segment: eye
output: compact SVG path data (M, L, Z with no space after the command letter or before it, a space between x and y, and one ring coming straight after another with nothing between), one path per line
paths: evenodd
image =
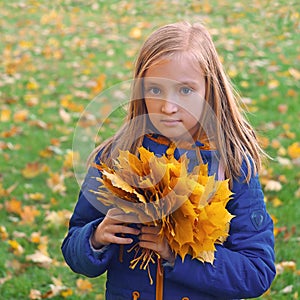
M188 87L182 87L181 89L180 87L180 92L184 95L188 95L193 92L193 89L192 89Z
M161 94L161 89L157 87L151 87L147 89L147 93L152 95L157 96Z

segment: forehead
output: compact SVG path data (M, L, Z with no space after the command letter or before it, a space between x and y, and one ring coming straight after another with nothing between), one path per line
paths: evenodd
M204 78L203 73L197 61L189 56L185 55L177 55L172 57L164 58L160 59L150 66L147 70L144 78L146 83L153 82L158 82L162 83L167 81L171 82L190 83L198 84L202 84Z

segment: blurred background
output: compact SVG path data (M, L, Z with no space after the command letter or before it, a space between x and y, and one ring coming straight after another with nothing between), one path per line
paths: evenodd
M156 28L167 23L185 20L204 23L211 33L224 67L242 98L242 108L247 111L247 116L256 129L262 145L271 158L266 162L260 175L268 209L275 223L277 276L271 288L261 299L298 299L300 290L300 247L300 128L300 5L298 0L250 1L212 0L195 1L191 0L151 1L33 1L1 0L0 5L0 299L103 299L105 277L90 279L73 273L65 264L60 251L60 245L67 231L68 221L77 199L79 184L74 174L73 161L81 158L73 144L75 128L85 128L89 140L88 130L100 121L103 125L96 140L90 140L93 146L114 132L123 118L122 114L110 114L114 106L105 92L117 85L123 98L126 93L122 83L132 78L133 63L143 40ZM79 119L87 106L101 92L106 98L100 110L106 117L101 120L87 117Z

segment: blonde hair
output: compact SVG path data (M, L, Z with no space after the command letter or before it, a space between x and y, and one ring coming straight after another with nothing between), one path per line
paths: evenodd
M201 24L191 24L187 22L181 22L163 26L159 28L150 35L141 48L135 64L134 75L131 98L128 108L128 113L124 124L113 137L105 141L95 149L94 154L102 149L101 157L108 165L112 165L114 160L118 155L119 149L126 150L136 153L138 147L142 145L143 138L149 127L149 123L146 106L143 97L142 79L149 68L163 58L185 54L191 55L197 61L206 81L205 101L215 114L216 124L208 125L210 120L203 120L214 133L213 142L220 154L220 160L224 167L225 177L231 179L239 177L241 173L241 166L244 161L249 171L245 175L247 182L258 172L261 166L261 156L263 152L257 141L254 131L244 116L239 106L239 97L224 71L211 37L207 29ZM199 126L199 137L203 135Z

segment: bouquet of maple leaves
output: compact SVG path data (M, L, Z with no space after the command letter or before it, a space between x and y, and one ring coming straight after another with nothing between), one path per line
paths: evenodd
M139 155L137 156L127 151L120 151L115 164L115 169L110 168L103 163L93 165L101 171L102 177L95 178L100 182L97 191L91 191L98 195L97 199L107 206L120 208L126 213L134 214L139 222L148 225L161 225L160 236L166 238L173 252L183 260L187 254L203 262L208 262L212 264L214 260L215 244L222 244L228 236L230 220L234 217L226 209L227 202L231 199L232 193L228 186L228 180L217 181L214 175L209 177L207 164L201 164L189 172L187 168L189 161L185 154L177 160L174 156L175 144L171 143L164 156L158 157L143 147L138 148ZM129 266L134 269L139 262L141 269L149 269L149 262L155 263L153 256L157 255L154 251L141 248L136 244L132 249L137 253Z

